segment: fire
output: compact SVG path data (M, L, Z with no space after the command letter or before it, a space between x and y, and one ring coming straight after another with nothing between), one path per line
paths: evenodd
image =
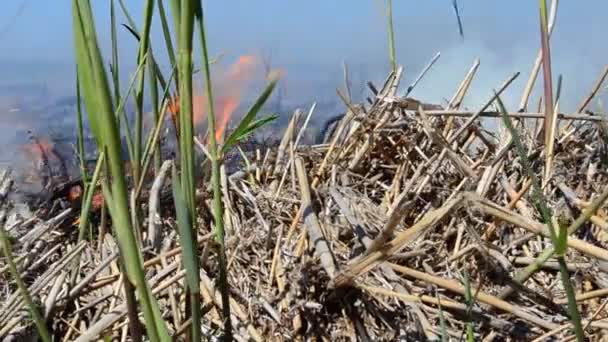
M215 101L216 125L215 136L218 142L222 141L227 126L233 114L240 104L242 95L248 82L252 79L258 66L258 61L254 56L246 55L240 57L220 78L216 78L213 82ZM193 122L195 126L199 125L204 123L207 117L208 104L206 95L197 95L193 95ZM177 123L176 115L179 111L179 96L175 96L170 102L167 112L173 119L174 123Z
M256 61L253 56L241 56L235 64L230 69L224 82L220 84L220 96L218 99L218 112L217 125L215 133L218 142L222 141L224 132L231 117L234 112L238 107L246 81L250 80L253 74Z
M54 144L44 138L39 138L32 143L26 144L21 147L30 159L37 162L42 160L48 156L53 154Z
M23 151L26 160L33 163L32 167L24 170L25 180L28 183L36 183L41 181L44 182L46 172L48 171L49 163L48 157L52 155L54 146L51 142L46 139L35 139L33 142L26 144L20 146L20 150Z
M28 182L36 182L40 180L44 182L48 180L55 181L64 181L70 176L64 159L56 148L55 144L45 138L41 138L34 136L30 136L31 142L20 146L20 150L24 158L28 161L33 163L33 167L25 171L26 178Z
M215 135L216 141L221 142L226 128L229 121L233 113L237 108L239 104L238 100L233 98L226 98L221 100L220 105L221 111L218 120L216 128Z

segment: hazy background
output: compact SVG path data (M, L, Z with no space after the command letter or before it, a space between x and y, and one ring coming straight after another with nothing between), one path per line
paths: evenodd
M287 112L296 107L309 107L314 100L320 103L316 116L320 119L343 109L334 90L343 86L342 62L349 63L354 97L360 98L365 80L382 82L389 67L385 10L385 2L380 0L320 1L238 0L204 1L211 56L223 54L222 64L232 64L240 55L254 54L271 58L272 66L286 71L280 87L282 110ZM481 67L464 104L473 107L486 100L499 85L514 72L521 71L522 75L505 94L505 100L512 106L516 105L539 47L538 2L528 0L492 1L458 0L464 27L464 40L459 35L451 0L414 1L396 0L394 4L394 20L398 62L406 67L403 90L436 52L443 53L438 63L411 95L425 101L438 102L450 98L476 57L481 58ZM39 135L47 134L47 128L54 133L74 129L74 108L66 105L74 94L74 66L71 25L71 0L3 0L0 18L0 143L25 139L23 131L33 130ZM599 0L561 1L556 26L552 39L552 55L554 75L564 74L562 110L573 110L592 85L606 62L606 27L608 2ZM93 4L103 49L109 63L110 30L109 0L94 0ZM133 71L137 46L132 37L121 27L119 38L123 78ZM159 20L155 15L152 38L156 56L163 65L168 65ZM141 28L144 1L125 0L131 13ZM6 160L12 150L5 148L0 154L0 160ZM117 4L118 23L126 22ZM245 104L256 93L252 90L244 99Z

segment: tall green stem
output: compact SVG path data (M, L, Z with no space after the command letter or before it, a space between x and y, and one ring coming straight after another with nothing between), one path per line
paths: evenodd
M221 291L224 326L225 339L232 340L232 328L230 315L229 292L229 285L227 279L227 266L225 248L225 235L223 217L223 209L220 176L220 168L222 160L222 155L217 142L215 133L216 129L212 84L204 22L204 14L201 1L197 1L197 16L199 28L199 35L203 58L202 64L205 72L206 93L208 101L208 133L210 148L212 171L213 205L213 213L215 225L216 240L219 246L220 289Z
M575 334L577 341L581 342L585 341L584 332L581 322L581 317L579 312L576 307L577 303L574 288L571 283L569 275L569 272L564 256L560 254L557 258L560 269L561 276L563 285L566 292L567 297L571 323L573 324Z
M195 5L193 0L185 0L181 2L178 47L179 69L179 97L180 101L179 122L179 139L181 167L181 188L184 198L189 222L193 222L188 232L183 232L181 237L185 240L188 233L191 240L196 241L194 162L194 140L192 90L192 65L194 18ZM188 285L190 314L192 320L191 341L200 341L201 337L200 324L201 315L200 304L200 291L197 285L199 281L198 273L190 275L195 277L192 284ZM197 262L198 250L194 247L189 249L188 253L193 253ZM197 263L193 266L198 268Z
M154 64L149 61L148 60L147 65L150 77L149 76L150 88L150 93L152 105L152 111L155 123L159 121L160 115L160 111L158 87L157 79L156 74L157 71ZM161 165L161 145L159 140L154 145L154 171L156 175L160 169ZM147 171L143 170L144 174ZM153 130L151 130L151 135Z
M90 2L82 0L73 0L73 29L78 73L82 80L83 93L91 126L97 141L98 147L107 157L111 173L105 176L113 178L111 184L103 187L105 199L112 217L120 252L125 265L126 275L124 281L133 284L138 293L148 333L148 338L152 341L165 341L170 340L165 324L161 317L159 308L146 281L142 256L133 231L129 213L129 206L126 181L121 151L121 141L110 93L109 85L97 39L94 21ZM125 286L125 291L131 290Z
M394 72L397 70L396 59L395 45L394 38L393 15L392 6L392 0L388 0L388 7L387 11L388 23L389 45L389 54L391 66L392 71Z
M31 314L41 339L45 342L51 342L52 340L44 319L36 307L28 290L20 275L12 255L9 238L3 227L0 225L0 239L2 243L3 252L7 261L12 278L16 281L18 288L25 303Z
M569 278L569 272L564 257L568 247L567 242L570 227L563 226L559 223L559 236L554 223L554 218L541 189L540 183L533 170L522 143L522 141L507 114L507 111L499 96L497 96L497 101L501 110L503 121L510 133L517 152L521 160L523 168L532 182L532 198L536 206L548 228L553 247L547 250L542 254L546 255L557 254L560 265L560 271L562 279L562 283L568 295L568 308L577 338L579 342L584 341L582 326L574 294L574 289ZM534 266L525 269L533 272ZM580 221L576 219L575 223Z

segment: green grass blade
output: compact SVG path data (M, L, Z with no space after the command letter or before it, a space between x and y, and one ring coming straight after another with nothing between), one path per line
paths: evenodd
M193 323L193 330L192 341L197 341L201 340L200 331L201 312L200 299L198 251L196 235L191 220L189 211L184 199L179 178L175 166L172 169L173 176L172 181L172 187L178 227L186 273L186 279L190 296L191 315L191 319Z
M560 254L557 258L560 269L561 276L563 285L566 292L568 303L568 309L570 316L570 320L574 328L575 335L578 342L585 342L584 330L582 326L581 317L577 307L577 303L574 288L571 282L567 265L564 256Z
M132 162L133 174L135 180L137 181L143 176L141 173L141 161L143 137L143 102L145 83L145 73L139 73L138 84L135 92L136 104L135 132L134 151L134 161ZM154 7L154 0L147 0L145 4L143 33L141 37L138 52L138 64L141 64L145 57L149 52L150 33L152 18Z
M157 71L153 63L146 63L148 67L150 87L149 86L152 106L152 111L154 122L158 122L161 117L161 109L159 103L159 95L157 79L156 74ZM154 145L154 174L156 175L160 169L161 165L161 145L159 140ZM147 174L144 170L142 174Z
M232 340L232 326L229 299L229 285L227 279L227 263L225 249L225 236L223 216L223 207L220 178L221 156L221 151L218 147L215 135L216 124L215 119L213 89L211 81L211 77L209 57L205 32L204 14L202 4L200 0L193 0L196 17L201 48L203 56L203 63L206 86L206 93L208 100L208 126L212 171L211 177L213 192L213 214L215 225L216 240L219 246L219 284L222 301L222 313L224 324L224 335L226 340ZM182 14L189 8L181 8ZM184 83L183 77L179 82Z
M182 186L189 211L193 214L194 194L194 151L193 134L192 71L193 36L194 28L194 0L183 0L181 6L181 14L178 46L179 62L178 75L180 80L179 101L180 152L181 158L182 178Z
M127 20L127 21L134 29L136 26L136 24L134 20L130 14L123 0L119 0L119 3L121 7L123 14Z
M78 72L76 69L76 81L77 115L77 128L78 130L77 145L81 175L84 184L88 183L88 173L86 165L86 158L84 146L84 128L82 111L81 98L80 84L79 79Z
M179 149L181 164L181 192L184 200L183 205L186 209L189 222L194 222L195 214L195 193L194 170L194 134L193 119L192 84L193 66L192 62L195 7L194 0L183 0L179 8L178 35L178 65L179 87L179 99L180 111L178 116L179 124ZM198 287L199 275L198 271L192 273L193 279L188 287L190 304L190 310L189 315L192 320L191 329L191 341L201 341L200 303ZM198 249L190 249L188 252L198 259ZM193 289L189 286L197 284Z
M513 138L513 141L519 154L522 164L527 175L532 180L533 194L533 198L546 224L548 225L553 246L552 250L545 251L548 256L559 250L558 260L560 264L560 271L563 285L568 297L568 310L570 314L570 320L573 325L578 342L584 341L584 337L580 315L574 294L575 292L569 277L569 272L565 260L563 256L567 249L567 238L568 234L567 229L561 228L558 236L553 223L553 216L548 206L537 178L532 169L522 144L521 139L513 126L506 109L498 94L496 98L500 108L505 125L508 129Z
M171 31L170 31L164 6L163 0L158 0L159 15L161 20L162 29L168 56L173 70L177 68L177 63L174 49L171 37ZM179 79L176 75L176 79L175 81L176 85L176 89L179 89Z
M100 176L102 168L105 162L104 153L102 152L98 158L95 169L90 183L83 182L84 186L83 193L84 193L82 206L79 221L79 231L77 241L79 243L84 240L89 225L90 211L92 201L96 186ZM80 263L80 254L75 257L72 272L70 279L70 285L74 285L76 280Z
M120 95L119 63L118 46L118 38L116 26L115 0L111 0L110 3L111 34L112 52L112 63L111 61L112 69L113 81L115 101L119 103Z
M557 240L555 244L554 242L555 254L558 256L563 256L565 253L567 249L568 233L567 229L568 227L567 223L558 221L559 230L559 234L557 236Z
M473 328L472 321L470 316L470 312L474 304L473 302L473 298L472 294L470 281L468 272L465 269L464 276L465 299L467 306L467 319L466 326L467 342L473 342L475 341Z
M128 24L122 24L122 26L126 28L135 38L141 44L140 38L140 34L136 24L130 15L127 8L124 4L123 0L119 0L120 5L123 12L126 18L127 18ZM164 89L166 83L159 66L155 59L153 54L149 57L152 60L157 71L158 81ZM151 47L150 45L150 49L152 49Z
M555 100L556 104L558 103L561 97L562 89L562 84L563 78L561 74L559 74L558 77L556 91L556 95Z
M114 100L117 103L121 102L120 75L118 48L118 38L116 26L115 0L111 0L110 3L111 25L112 56L111 68L110 70L113 78ZM134 150L131 132L130 124L127 118L126 112L123 110L117 112L118 127L121 128L121 118L124 118L124 123L127 134L126 133L127 146L130 159L133 160L134 156Z
M447 331L447 326L445 318L441 304L440 298L438 293L436 289L435 292L435 297L437 298L438 302L440 324L441 340L443 342L448 342L449 340L449 335Z
M181 31L180 27L181 9L182 0L170 0L171 11L173 16L174 30L175 34L179 35ZM179 63L179 56L176 62ZM178 46L179 44L179 37L178 39Z
M137 67L134 77L130 81L129 86L126 93L124 97L121 98L115 111L117 118L119 115L123 115L123 120L127 121L125 110L126 103L129 96L132 92L134 90L135 82L137 79L139 74L143 72L146 64L146 59L143 59ZM130 135L130 131L128 131L126 136Z
M199 291L199 286L198 277L196 277L198 270L198 259L192 251L196 250L196 245L193 238L193 227L187 206L181 188L181 182L177 173L177 170L173 164L172 169L172 177L173 175L172 186L173 194L176 213L177 223L184 255L184 264L186 268L186 279L191 291Z
M234 131L226 140L224 145L222 149L222 153L224 153L238 143L239 140L250 133L252 129L251 124L255 120L258 113L265 103L271 94L275 87L279 78L273 77L262 93L255 102Z
M274 114L262 118L255 121L248 126L238 138L237 136L237 143L243 140L260 128L265 126L276 120L279 116L275 114Z
M165 324L155 313L154 304L155 299L152 295L145 278L142 256L133 231L129 213L129 202L124 169L121 152L121 141L111 97L109 85L98 43L90 1L73 0L73 29L79 75L83 76L83 89L86 89L85 98L89 120L97 125L94 131L99 149L104 151L108 161L112 182L107 189L104 185L104 195L113 219L115 233L126 271L126 281L131 282L137 291L146 324L146 328L151 341L166 341L170 340Z
M83 32L77 31L75 35L75 51L77 62L77 74L79 78L80 89L81 89L84 96L85 107L90 108L96 108L98 99L95 95L94 82L91 70L90 59L86 46ZM97 116L93 116L89 115L89 124L98 148L101 148L101 143L98 138L101 136ZM75 20L74 26L82 26L82 25L79 15Z
M20 275L14 260L11 249L9 238L3 226L0 224L0 239L2 243L2 249L9 267L9 270L13 279L17 284L20 293L31 315L41 339L45 342L51 342L52 340L45 321L43 317L34 303L26 285Z
M552 242L555 243L557 239L556 231L552 221L552 213L543 194L541 186L537 176L532 167L521 139L519 135L507 113L508 113L499 95L496 93L496 99L502 114L503 121L506 127L512 136L514 145L519 156L524 170L532 183L532 196L533 202L543 218L544 223L548 225Z
M391 70L396 73L397 67L396 59L395 44L394 32L393 19L392 0L388 0L387 11L388 27L389 49L389 55L391 66Z
M159 115L156 122L155 126L154 131L150 136L145 148L143 156L143 163L142 170L144 174L146 174L149 166L150 161L152 157L152 147L156 145L159 140L161 129L163 126L164 119L164 115ZM166 113L167 108L168 104L169 87L172 79L175 74L175 69L171 78L164 91L163 100L163 105L159 113ZM139 197L141 191L144 183L144 178L141 178L137 186L136 191L136 198Z

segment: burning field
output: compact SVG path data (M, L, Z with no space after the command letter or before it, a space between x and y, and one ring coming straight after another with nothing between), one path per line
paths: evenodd
M138 61L149 70L156 106L147 114L140 103L133 121L113 102L109 85L86 73L94 68L96 38L91 38L86 6L74 6L76 44L82 91L93 138L86 140L82 129L70 155L51 139L32 135L19 152L29 164L21 173L0 171L1 256L0 261L0 336L3 341L195 341L199 340L276 341L574 341L606 341L608 326L608 128L604 114L594 112L592 104L608 75L606 66L574 113L560 112L561 78L553 99L547 28L541 24L543 45L517 109L508 110L501 99L521 73L510 75L473 111L462 106L481 65L477 59L446 102L438 105L409 95L435 62L438 55L408 87L402 84L404 68L395 64L382 85L368 81L365 100L353 102L345 69L346 91L336 91L346 113L331 119L325 127L315 127L316 104L292 112L286 125L271 124L275 118L260 116L282 70L262 69L259 58L245 54L212 79L202 28L203 72L210 89L192 86L193 64L189 53L181 53L175 66L180 81L161 76L144 35ZM269 82L248 110L241 110L249 83L262 78ZM544 69L541 107L529 110L532 89L542 64ZM196 16L202 26L202 8L181 12L192 33ZM23 184L39 184L23 202ZM188 46L188 35L180 35L180 49ZM85 145L95 145L95 154L85 152ZM144 93L142 84L135 97Z
M529 197L532 183L508 133L495 136L478 123L480 118L500 115L489 109L495 98L474 114L458 108L476 69L467 75L446 109L425 110L422 102L397 96L401 72L391 74L382 88L371 87L368 104L346 103L348 111L326 143L302 147L298 142L313 112L295 112L279 145L257 149L240 171L222 174L231 301L235 334L242 340L288 340L316 337L323 339L420 340L437 338L443 329L457 339L470 323L477 334L487 339L509 337L519 340L567 331L566 293L559 283L556 261L549 260L522 279L523 270L535 264L534 257L551 246L547 229ZM76 244L74 220L80 215L68 195L47 203L26 220L17 220L9 228L20 270L56 333L79 341L125 334L127 314L121 287L116 240L108 232L109 224L94 218L91 239ZM557 217L571 232L567 257L584 321L590 336L599 336L606 327L604 306L608 279L608 225L603 209L584 219L608 195L606 187L604 127L592 114L559 115L563 130L556 138L556 152L544 192ZM144 194L143 209L147 219L142 227L147 277L174 335L182 333L188 323L182 315L184 270L168 191L161 170L153 187ZM200 202L197 237L201 253L201 296L205 312L203 328L208 335L221 323L217 306L221 304L215 279L217 266L209 223L210 189L205 185L196 192ZM32 329L23 321L24 303L11 283L4 278L0 336L22 336ZM539 113L509 113L519 124L534 174L545 174L544 150L535 136L533 123ZM68 287L68 267L80 254L81 273L73 287ZM49 152L41 141L41 149L31 153Z

